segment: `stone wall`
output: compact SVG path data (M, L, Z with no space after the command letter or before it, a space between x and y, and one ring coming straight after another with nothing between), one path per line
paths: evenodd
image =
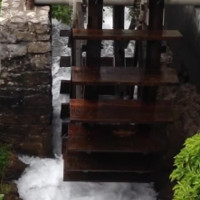
M3 0L2 5L2 11L0 19L0 53L1 57L0 80L0 140L11 143L17 152L31 155L46 156L50 154L51 150L51 124L52 108L51 85L51 42L49 13L50 9L48 6L36 7L32 10L26 10L25 0Z

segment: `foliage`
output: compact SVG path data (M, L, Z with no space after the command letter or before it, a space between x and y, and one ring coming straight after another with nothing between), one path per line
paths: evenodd
M2 194L0 194L0 200L3 200L4 195Z
M174 166L176 167L170 176L171 181L175 181L176 183L173 189L174 191L174 199L172 200L200 200L200 134L197 134L192 137L187 139L185 142L183 149L181 151L175 158Z
M0 145L0 176L3 176L6 168L8 164L9 156L10 149L10 145Z
M7 190L7 186L6 188L5 184L3 184L3 181L5 174L6 169L8 165L9 160L10 150L11 149L10 145L2 144L0 142L0 181L1 179L0 186L0 194L3 193L5 193L5 190ZM1 200L2 197L0 195L0 200Z
M71 17L72 11L70 7L66 5L54 5L52 8L52 17L57 19L63 23L68 24L70 24L71 20Z

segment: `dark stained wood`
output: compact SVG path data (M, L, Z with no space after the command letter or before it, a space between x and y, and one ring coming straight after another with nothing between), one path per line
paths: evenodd
M71 67L71 56L61 56L60 61L60 67Z
M103 13L103 0L93 1L95 0L89 0L88 3L88 26L87 28L91 30L96 29L94 30L98 29L100 30L102 29ZM101 41L97 40L91 40L87 41L86 61L86 66L91 67L92 67L95 65L97 67L101 65L101 59L100 61L101 55ZM85 86L84 97L87 99L97 99L98 97L98 91L96 87L92 86Z
M26 8L27 10L31 10L34 9L35 1L33 0L26 0Z
M158 31L162 31L163 27L163 18L164 12L163 14L164 8L164 0L149 0L149 22L148 31L154 31L152 32ZM161 46L161 42L159 41L149 41L147 42L146 59L146 64L148 64L150 70L151 69L160 70ZM141 96L144 101L150 102L154 102L156 101L157 91L157 87L147 88L149 87L145 87L141 90L142 92Z
M131 154L121 154L93 153L89 154L85 153L69 153L69 152L64 154L65 168L66 171L74 171L103 172L127 172L148 173L153 172L156 170L156 166L158 157L156 156L135 154L129 155Z
M152 31L146 30L101 30L95 29L97 30L83 29L73 29L73 35L74 39L83 40L169 40L180 39L182 38L182 34L179 31L175 30Z
M100 58L101 66L110 66L108 67L114 66L113 59L113 57L102 57ZM86 66L86 59L87 58L83 57L83 62L84 64L82 65Z
M147 183L155 181L154 175L150 173L145 173L141 174L137 173L118 173L120 172L115 173L109 172L110 173L104 172L69 172L65 171L64 176L64 181L84 181L97 182L134 182Z
M102 57L101 60L101 66L111 66L109 67L114 66L113 59L112 57Z
M68 138L67 137L63 135L62 142L62 153L65 153L66 151Z
M60 37L69 37L71 34L71 30L61 30L60 33Z
M125 100L113 100L97 101L78 99L70 99L70 112L71 122L77 122L100 123L120 123L124 124L133 123L145 123L143 124L155 123L172 122L173 118L172 107L170 103L166 101L160 102L155 103L157 104L147 104L143 102L139 101Z
M71 90L71 80L61 80L60 93L63 94L70 94Z
M113 57L102 57L100 58L101 62L101 66L113 67L114 65L114 61ZM133 65L133 58L129 57L125 58L125 66L128 67L132 67ZM86 60L84 56L83 59L84 66L86 66Z
M68 135L68 123L67 122L63 122L62 125L62 131L61 129L62 133L62 137L63 136L67 137ZM64 142L64 141L63 140L63 142Z
M151 135L147 133L138 132L134 127L129 127L125 129L124 127L106 126L99 125L93 126L89 126L78 124L69 124L69 128L68 130L69 134L68 141L68 151L81 152L98 152L133 153L139 153L160 152L162 149L161 143L155 138L151 137Z
M70 117L70 107L69 103L64 103L62 104L61 105L61 114L60 115L61 119L66 119Z
M153 86L157 85L174 84L178 83L178 78L175 70L171 68L166 68L162 69L160 73L154 70L154 71L147 73L146 73L144 68L126 68L114 67L116 68L110 67L101 67L99 68L95 67L91 68L87 67L73 67L72 70L72 82L76 84L98 85L113 85L144 85Z
M115 62L115 66L119 66L124 67L125 63L125 53L124 48L125 50L125 45L124 41L114 41L114 52ZM113 29L124 29L124 7L123 5L121 6L113 6Z

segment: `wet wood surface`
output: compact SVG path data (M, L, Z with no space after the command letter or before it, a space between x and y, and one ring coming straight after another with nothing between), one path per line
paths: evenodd
M60 37L69 37L71 33L71 30L61 30L60 33Z
M171 104L167 101L162 102L158 102L155 104L147 104L143 102L138 101L126 100L119 100L101 101L97 101L78 99L70 99L70 118L72 122L105 123L120 123L124 124L131 123L152 123L173 122L173 115L172 108Z
M149 156L134 154L130 155L130 154L119 154L97 153L93 153L89 154L85 153L69 153L69 152L65 154L65 170L69 172L70 171L79 171L100 172L129 172L146 173L150 173L155 171L156 167L156 163L157 157L148 155Z
M118 85L122 84L129 85L142 85L155 86L169 84L173 84L178 83L178 78L175 69L169 68L162 69L160 73L154 70L146 72L144 68L126 68L114 67L116 68L110 67L101 67L99 68L95 67L91 68L87 67L73 67L72 70L72 82L76 84L100 85Z
M145 173L141 174L137 173L122 173L116 172L118 173L108 172L71 172L65 171L64 176L64 181L80 181L104 182L135 182L146 183L155 181L155 180L154 176L150 173Z
M87 126L79 124L69 124L68 131L69 135L68 136L68 151L83 152L99 152L132 153L142 153L157 152L161 152L163 148L161 142L157 139L152 137L151 134L139 132L134 126L122 127L124 126L104 126L106 125Z
M106 29L102 30L96 29L90 30L92 29L73 29L73 35L74 39L83 40L175 40L180 39L182 38L182 34L179 31L175 30L151 31L149 30L120 30L122 29L116 30L110 30Z
M60 67L71 67L72 66L71 63L71 56L61 56L60 61Z

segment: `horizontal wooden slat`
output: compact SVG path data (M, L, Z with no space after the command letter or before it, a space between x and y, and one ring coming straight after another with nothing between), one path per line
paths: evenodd
M102 57L100 58L101 60L101 66L113 67L114 65L114 61L113 57ZM133 58L131 57L126 57L125 60L125 67L133 67ZM85 66L86 64L86 57L83 57L83 62Z
M60 67L71 67L71 56L61 56L60 61Z
M61 119L68 119L70 116L70 107L69 103L64 103L62 104L61 105L61 111L60 115Z
M163 68L160 73L155 71L150 71L146 72L144 68L128 68L114 67L116 68L110 67L92 67L94 68L88 67L73 67L72 70L72 82L76 84L99 85L122 85L120 84L129 85L154 86L169 84L173 84L178 83L178 78L175 69L169 68Z
M69 37L71 33L71 30L61 30L60 32L60 36L63 37Z
M131 123L152 123L171 122L173 121L172 108L170 102L158 102L154 105L155 104L147 104L143 102L138 101L126 100L121 100L99 101L92 101L80 99L70 99L70 118L72 122L77 122L100 123L122 123L126 124Z
M68 135L68 123L67 122L63 122L62 125L62 129L61 130L62 136L63 136L67 137Z
M146 30L106 30L78 29L73 29L73 37L74 39L85 40L170 40L182 38L182 34L179 31L175 30L152 31Z
M61 94L70 94L71 88L71 80L61 80L60 91Z
M90 154L84 153L69 153L69 152L64 154L65 170L66 171L74 171L103 172L127 172L146 173L150 173L155 171L158 157L148 155L148 156L137 154L129 155L131 154L118 154L94 153Z
M125 127L117 126L107 126L103 125L89 126L78 124L69 124L68 133L69 131L68 144L68 151L83 152L102 152L135 153L140 153L159 152L163 149L161 143L158 139L152 137L151 133L146 132L146 133L136 129L134 126Z
M96 182L134 182L147 183L155 181L155 177L153 174L149 173L137 174L139 173L125 173L99 172L90 172L86 173L82 172L69 172L65 171L64 176L64 181L81 181L88 182L86 181Z

